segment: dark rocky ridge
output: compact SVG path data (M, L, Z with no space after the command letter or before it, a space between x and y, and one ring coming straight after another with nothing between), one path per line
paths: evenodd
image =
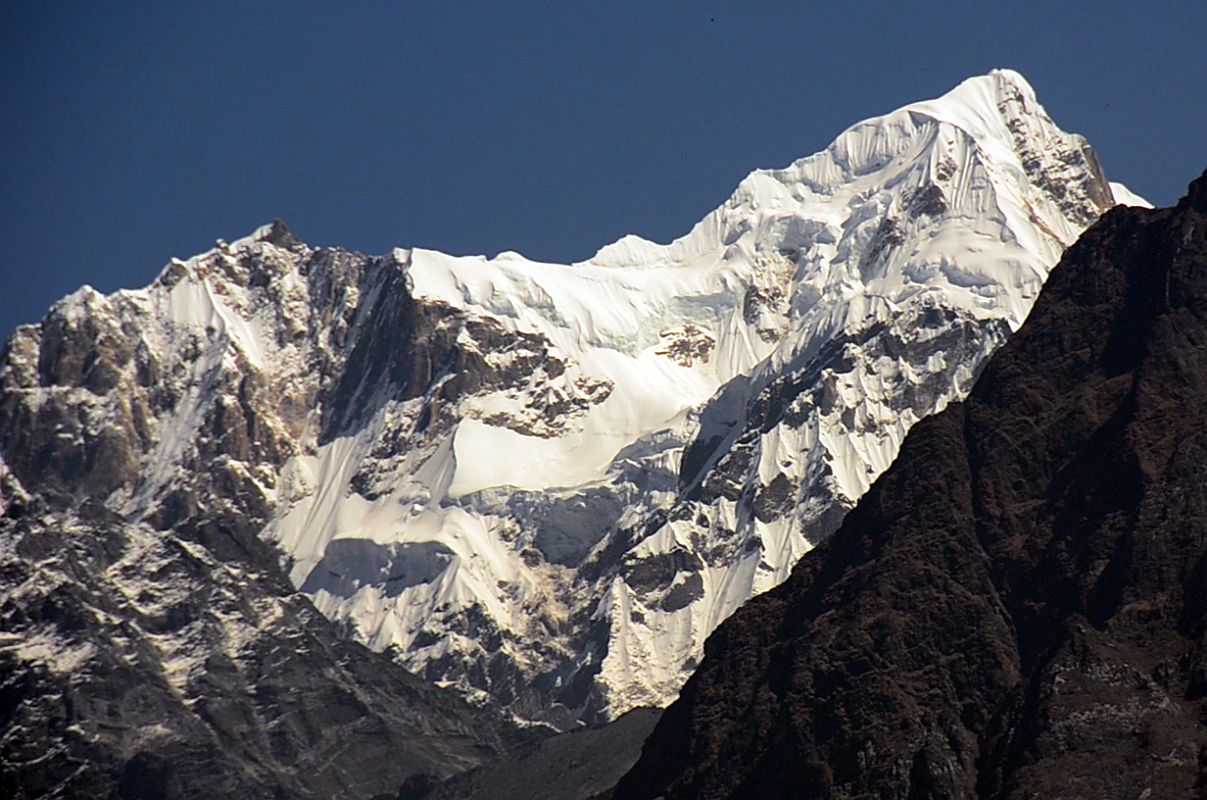
M848 516L839 532L801 561L786 584L748 603L709 638L705 660L647 741L641 760L614 791L617 799L655 798L1175 798L1207 795L1207 244L1207 179L1204 174L1175 209L1115 208L1065 253L1023 329L995 356L968 400L916 425L896 462Z

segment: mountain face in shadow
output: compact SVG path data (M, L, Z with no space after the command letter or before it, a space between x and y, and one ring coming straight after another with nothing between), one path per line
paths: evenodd
M967 401L916 425L898 459L848 516L838 533L800 563L787 583L747 604L710 637L702 664L646 743L641 759L615 790L617 799L663 798L1175 798L1207 794L1207 356L1207 173L1173 209L1115 208L1065 253L1022 330L995 355Z

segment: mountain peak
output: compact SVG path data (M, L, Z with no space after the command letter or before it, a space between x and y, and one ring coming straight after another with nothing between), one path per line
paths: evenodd
M1191 182L1188 187L1187 194L1182 198L1178 204L1178 209L1184 209L1188 208L1195 209L1201 212L1207 212L1207 169L1203 174Z
M1019 72L1008 69L996 69L988 73L968 78L938 98L909 104L901 110L927 115L961 128L978 139L988 136L1009 136L1008 126L1011 118L1025 116L1036 117L1051 125L1051 120L1038 100L1034 88Z
M724 205L705 218L688 233L665 246L631 234L601 248L586 264L606 266L630 266L653 261L686 262L712 247L730 244L736 228L746 226L754 211L776 207L782 216L808 195L834 195L857 183L854 193L875 190L895 180L892 162L928 136L917 116L952 125L970 135L982 148L981 158L1009 159L1015 151L1012 117L1031 116L1037 121L1020 126L1036 139L1036 149L1042 151L1050 144L1067 146L1070 135L1057 128L1040 105L1029 82L1015 69L996 69L986 74L971 77L937 98L909 103L890 113L863 120L841 132L826 148L802 157L783 169L757 169L744 178ZM1085 141L1073 134L1072 142L1081 147ZM1106 199L1110 190L1102 190L1098 196ZM921 155L913 152L914 160L921 161Z
M0 368L0 458L20 485L94 494L118 515L170 530L192 515L226 513L284 556L292 584L363 643L395 652L406 668L477 698L492 697L526 719L597 721L673 698L701 654L704 637L743 602L783 581L799 557L827 536L888 463L911 425L966 394L985 357L1022 323L1059 253L1114 200L1083 139L1058 129L1009 72L968 80L948 94L851 127L827 148L784 169L755 171L720 208L668 246L629 236L576 266L539 263L510 252L489 260L415 249L378 259L334 248L306 249L279 221L187 261L174 261L148 289L94 298L24 336Z
M1034 89L1028 80L1018 71L1012 68L1004 67L999 67L991 70L987 75L1000 81L1008 83L1030 94L1034 95Z
M302 244L290 231L283 220L276 218L272 222L262 226L252 233L250 238L256 241L264 241L282 248L292 248Z

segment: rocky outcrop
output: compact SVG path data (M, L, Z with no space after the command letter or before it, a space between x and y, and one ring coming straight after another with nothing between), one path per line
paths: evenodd
M994 357L967 400L915 426L896 461L848 515L839 532L800 562L787 582L743 607L709 638L703 663L662 718L639 761L614 792L618 800L645 798L1154 798L1203 796L1207 791L1207 286L1207 181L1206 174L1174 210L1114 209L1088 231L1056 267L1027 324Z

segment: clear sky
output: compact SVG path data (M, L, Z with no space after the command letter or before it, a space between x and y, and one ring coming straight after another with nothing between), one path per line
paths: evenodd
M970 75L1009 65L1026 75L1058 125L1088 136L1109 174L1160 205L1173 202L1207 162L1207 2L880 3L746 2L548 2L99 3L16 0L0 7L0 336L19 323L36 321L54 300L87 282L105 291L147 284L171 256L186 257L280 216L304 241L381 253L394 246L422 246L457 253L494 253L510 249L544 260L580 260L627 232L667 242L718 205L752 168L782 166L822 148L847 125L915 100L936 96Z

